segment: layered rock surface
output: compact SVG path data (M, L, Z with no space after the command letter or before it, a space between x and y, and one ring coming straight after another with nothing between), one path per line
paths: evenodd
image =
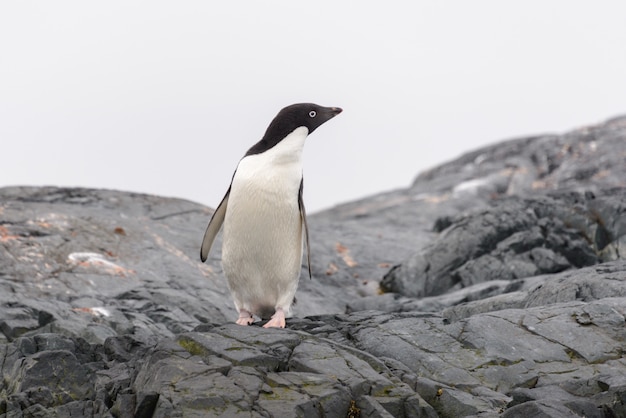
M626 260L626 117L561 135L547 135L504 142L476 151L418 176L412 186L332 208L309 217L314 279L302 278L297 296L296 317L288 319L288 330L270 330L232 325L236 316L219 263L219 241L207 264L199 263L199 244L212 210L183 200L105 190L17 187L0 190L0 417L37 416L343 416L381 417L534 416L626 416Z

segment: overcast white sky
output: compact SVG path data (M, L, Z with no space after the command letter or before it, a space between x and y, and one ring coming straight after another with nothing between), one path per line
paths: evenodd
M109 188L185 198L215 207L223 196L239 158L262 136L269 122L282 107L301 101L345 108L343 113L310 135L305 150L305 201L310 212L382 191L408 186L417 173L478 147L504 139L546 132L562 132L626 113L626 1L387 1L202 1L3 1L0 11L0 185L49 185Z

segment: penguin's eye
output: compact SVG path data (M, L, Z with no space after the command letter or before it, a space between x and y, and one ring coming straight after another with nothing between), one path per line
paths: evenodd
M312 110L309 112L309 116L312 118L314 118L316 115L316 111Z

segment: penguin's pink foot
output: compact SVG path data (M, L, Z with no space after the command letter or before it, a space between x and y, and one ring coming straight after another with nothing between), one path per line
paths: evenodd
M274 327L277 328L285 328L286 323L285 319L285 315L283 309L281 308L277 308L274 315L271 318L263 327L266 328Z
M239 312L239 317L236 322L237 324L246 326L252 324L254 321L253 315L249 312L247 310L241 309Z

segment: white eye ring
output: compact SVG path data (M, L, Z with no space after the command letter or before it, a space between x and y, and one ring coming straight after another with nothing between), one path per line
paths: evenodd
M312 118L314 118L316 115L316 111L312 110L309 112L309 116Z

